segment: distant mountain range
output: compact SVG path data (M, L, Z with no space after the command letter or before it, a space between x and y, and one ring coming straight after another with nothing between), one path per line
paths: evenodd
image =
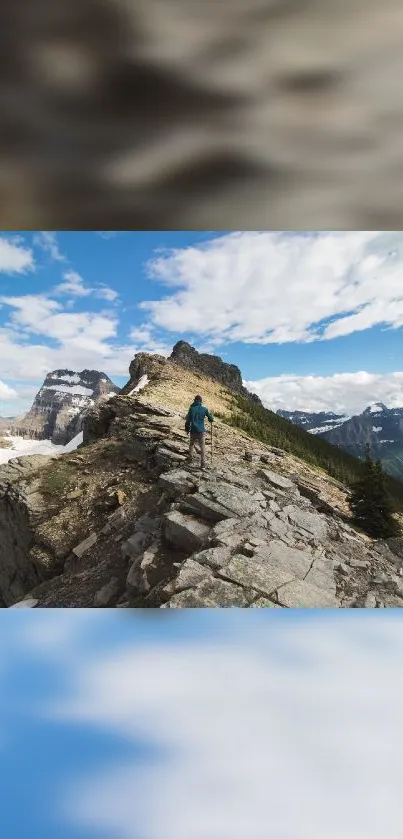
M350 418L331 412L312 413L300 411L291 412L278 409L277 414L289 420L293 423L358 457L363 457L366 444L371 446L372 455L374 459L380 459L386 471L403 482L403 408L388 408L382 403L373 403L363 413Z

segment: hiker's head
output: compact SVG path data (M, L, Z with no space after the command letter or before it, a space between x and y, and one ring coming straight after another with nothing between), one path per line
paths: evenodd
M202 397L200 395L196 395L194 399L194 402L202 403Z

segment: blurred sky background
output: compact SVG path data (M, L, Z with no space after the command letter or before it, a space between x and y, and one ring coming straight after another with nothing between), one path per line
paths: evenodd
M116 610L4 610L0 615L0 698L1 812L4 837L39 836L43 839L169 839L341 839L400 839L402 819L401 783L403 764L401 712L403 623L396 612L328 611L194 610L163 616L152 611L123 613Z
M0 4L0 226L6 229L102 228L181 229L253 229L263 227L282 229L400 228L402 224L403 105L401 96L403 15L402 0L200 0L2 0Z

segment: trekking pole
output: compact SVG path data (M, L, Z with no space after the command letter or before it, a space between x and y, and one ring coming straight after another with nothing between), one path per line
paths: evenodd
M213 463L213 425L211 422L211 463Z

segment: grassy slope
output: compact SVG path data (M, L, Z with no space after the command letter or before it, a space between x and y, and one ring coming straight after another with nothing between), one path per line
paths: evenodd
M280 447L289 453L297 456L311 465L323 469L332 477L348 486L352 484L361 474L362 464L359 460L346 452L307 432L271 411L240 397L234 397L231 414L229 420L230 424L244 430L252 436L266 444ZM403 511L403 483L391 476L387 480L388 489L394 508L399 511Z

